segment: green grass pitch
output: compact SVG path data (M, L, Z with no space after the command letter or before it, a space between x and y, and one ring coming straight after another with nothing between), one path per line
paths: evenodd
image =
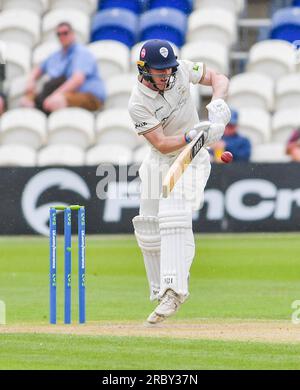
M1 251L0 300L5 301L7 312L7 326L0 325L0 369L281 369L300 369L300 338L292 341L252 341L239 339L233 340L180 337L148 337L146 327L143 335L82 334L25 333L28 327L46 327L49 320L49 247L47 238L19 237L1 237L0 242ZM300 234L231 235L197 235L196 240L196 256L191 270L190 289L191 296L174 318L167 321L168 326L183 323L200 324L204 321L218 324L245 321L271 323L277 321L291 324L292 302L300 299ZM133 236L87 236L87 313L88 325L131 323L141 326L155 305L148 300L149 295L142 258ZM58 280L58 321L63 322L63 260L62 239L59 240L58 258L60 262ZM72 299L74 304L77 297L76 238L73 242L73 284ZM73 306L72 316L76 324L78 315L77 304ZM9 332L14 326L24 328L24 332ZM299 335L300 325L293 324L295 334Z

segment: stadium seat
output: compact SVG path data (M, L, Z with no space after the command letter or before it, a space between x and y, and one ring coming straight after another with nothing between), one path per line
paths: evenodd
M91 41L106 40L115 40L125 44L130 48L136 43L138 30L138 19L137 15L132 12L128 10L118 8L114 8L101 11L94 15L92 20L91 37Z
M54 52L60 49L61 48L58 41L56 40L46 41L35 47L32 54L32 62L34 66L39 65L45 60Z
M143 41L151 39L164 39L174 43L176 46L180 47L184 44L185 40L185 36L187 28L187 16L182 12L172 8L160 8L147 11L141 16L140 23L140 40Z
M187 14L191 14L193 7L193 0L150 0L148 1L149 5L149 9L161 8L162 7L174 8Z
M132 163L132 151L128 148L124 146L120 145L110 145L109 148L106 144L104 145L97 145L92 148L87 152L86 157L86 165L92 166L102 164L124 165L128 165Z
M105 103L105 109L112 108L127 108L129 99L132 91L132 89L136 82L137 78L137 73L132 74L130 73L128 74L122 74L111 78L107 81L106 85L107 95L107 99Z
M50 8L53 9L68 9L66 8L76 9L85 13L86 14L91 15L97 8L97 4L98 0L50 0Z
M300 107L300 73L293 73L284 76L280 78L277 82L276 87L276 98L275 102L276 102L275 108L278 110L288 108L295 108Z
M6 46L5 56L6 56L5 60L6 65L5 69L6 75L6 81L10 81L17 77L22 76L26 74L30 71L31 66L31 52L28 47L18 43L11 43Z
M194 8L196 9L215 8L220 8L225 9L233 13L238 14L242 12L244 10L245 6L245 0L195 0L195 4Z
M7 91L8 109L12 109L21 107L20 106L20 101L23 96L25 93L26 85L28 76L22 76L14 78L10 81L8 86L7 87Z
M20 108L21 104L21 98L25 95L27 80L28 82L28 75L24 75L12 79L5 83L5 91L7 96L8 108L9 109L11 109ZM47 76L42 76L37 82L36 89L37 87L37 92L41 91L42 86L47 79Z
M55 10L50 11L44 16L42 24L42 36L43 41L50 40L56 40L55 30L58 24L62 22L69 22L72 26L76 34L76 36L79 42L84 44L88 42L89 38L90 24L90 20L89 16L85 13L77 9L69 9L71 8L63 9L53 9Z
M286 145L283 143L266 143L268 144L256 145L252 148L251 157L251 162L256 163L270 163L287 162L291 161L290 156L286 154Z
M293 45L285 41L279 40L267 40L254 44L250 50L249 55L249 61L247 65L247 70L251 72L262 73L272 77L275 81L283 75L294 71L296 66L295 61L295 55Z
M299 108L289 108L283 109L276 111L273 117L272 126L272 139L273 141L286 143L290 137L293 131L298 127L300 127L300 113Z
M288 7L286 8L280 9L274 14L272 19L271 36L272 39L279 39L288 41L292 43L300 38L300 7Z
M119 144L127 147L132 150L138 145L139 137L136 132L134 126L127 109L121 109L118 108L114 109L109 109L102 112L98 114L96 121L96 143L101 144Z
M216 42L224 45L228 47L235 43L237 36L237 26L236 15L227 10L214 8L214 9L207 8L209 9L202 9L194 11L190 16L188 24L187 38L187 42Z
M244 108L239 110L239 114L238 127L240 134L246 136L250 141L252 145L255 145L264 143L269 142L270 138L271 130L271 119L270 114L266 111L261 109L255 108Z
M145 42L146 41L141 41L134 45L131 50L131 56L130 54L131 60L131 70L132 72L136 72L137 70L137 65L136 63L139 59L140 52L141 48ZM179 48L173 43L171 41L170 43L174 51L178 58L180 57L180 52Z
M231 77L228 95L228 104L233 107L237 109L244 108L260 108L269 111L273 110L274 98L274 83L272 79L267 76L262 74L252 73L244 73Z
M104 40L100 41L94 42L88 45L89 50L93 53L96 59L98 64L101 76L105 81L109 78L129 71L129 63L130 51L128 47L124 44L120 42L111 40Z
M18 43L31 48L39 41L40 37L40 19L38 15L32 11L21 9L10 9L5 11L0 12L0 40L8 44L13 43Z
M84 149L91 145L94 141L94 114L81 108L74 107L59 110L51 113L48 119L49 144L66 144L75 146Z
M183 46L181 50L181 58L195 62L205 62L206 66L221 73L225 74L229 74L229 58L228 51L227 47L221 44L214 42L194 42L192 43L188 43Z
M37 109L23 108L11 110L4 113L1 118L1 125L0 138L2 144L18 144L28 146L34 149L37 149L45 143L47 134L47 122L46 115Z
M0 145L0 166L3 167L15 166L22 167L34 167L36 164L36 151L28 146L18 145Z
M133 12L138 15L139 14L143 11L143 5L141 0L101 0L100 2L99 0L99 5L98 9L101 10L115 8L123 8L132 12Z
M35 12L36 14L40 16L45 12L48 10L50 0L1 0L2 6L2 10L17 9L24 9Z
M85 155L84 151L79 147L72 145L61 145L51 145L47 146L40 150L37 156L37 165L40 166L80 166L84 165Z

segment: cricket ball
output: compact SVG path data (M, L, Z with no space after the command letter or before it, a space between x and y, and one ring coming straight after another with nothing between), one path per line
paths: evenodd
M231 163L233 159L233 156L231 152L227 151L223 152L221 156L221 160L225 163Z

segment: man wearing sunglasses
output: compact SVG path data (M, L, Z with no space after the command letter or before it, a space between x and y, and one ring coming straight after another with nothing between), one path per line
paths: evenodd
M51 55L42 63L33 69L29 77L26 88L26 94L22 100L21 104L25 107L37 107L48 113L67 107L80 107L92 111L99 110L102 106L105 99L105 91L104 84L99 74L96 60L90 51L82 45L76 42L76 38L75 33L71 25L67 22L61 22L56 29L56 34L62 48ZM45 73L48 77L49 81L45 84L41 93L37 95L36 81Z

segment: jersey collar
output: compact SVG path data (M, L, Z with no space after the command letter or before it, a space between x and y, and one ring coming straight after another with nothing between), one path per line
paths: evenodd
M138 79L138 89L144 94L150 97L151 98L156 98L159 92L151 89L146 86L141 82Z

